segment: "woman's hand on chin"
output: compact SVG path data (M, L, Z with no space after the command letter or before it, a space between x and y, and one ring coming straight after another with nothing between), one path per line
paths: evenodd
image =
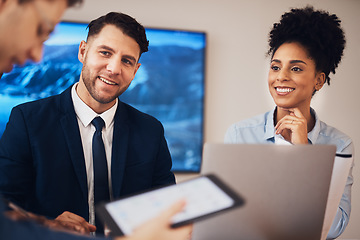
M307 121L306 119L298 108L293 108L289 109L286 109L289 111L289 115L285 115L283 118L278 121L275 127L276 131L275 133L277 134L281 134L286 140L294 144L308 144L308 140L307 135L308 131L307 126Z

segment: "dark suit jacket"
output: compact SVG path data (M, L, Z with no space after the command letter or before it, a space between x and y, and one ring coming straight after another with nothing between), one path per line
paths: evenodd
M77 119L73 105L70 88L59 95L36 101L19 105L12 110L9 121L0 141L0 194L32 212L50 217L56 217L64 211L69 211L79 215L88 220L88 190L84 156ZM120 101L115 115L111 167L112 186L114 198L153 188L159 186L175 183L174 174L170 171L172 164L171 159L165 138L162 124L154 118L137 110Z

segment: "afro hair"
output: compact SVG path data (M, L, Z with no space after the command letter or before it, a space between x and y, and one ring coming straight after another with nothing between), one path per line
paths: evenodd
M326 77L325 82L330 83L329 73L331 72L335 75L335 70L340 62L342 57L346 42L343 30L340 25L341 21L335 14L330 14L324 11L315 11L312 6L306 6L308 7L294 9L282 15L280 22L274 24L272 29L269 34L269 47L268 54L273 56L276 51L283 43L290 42L298 42L306 48L310 57L315 61L317 71L321 71L325 73Z

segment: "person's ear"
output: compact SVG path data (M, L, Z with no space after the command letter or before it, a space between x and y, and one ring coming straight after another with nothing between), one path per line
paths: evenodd
M84 62L86 53L86 49L87 43L85 41L81 41L80 46L79 44L78 57L79 60L82 64Z
M317 74L316 79L315 90L318 91L322 88L325 82L326 77L324 72L321 72Z

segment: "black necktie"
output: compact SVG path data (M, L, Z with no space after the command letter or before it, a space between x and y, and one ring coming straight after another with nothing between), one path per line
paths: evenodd
M93 119L92 124L95 126L96 130L93 136L92 148L93 150L93 161L94 183L94 203L95 207L99 202L105 201L109 201L110 197L109 191L108 174L108 170L105 150L104 145L102 138L102 129L105 123L101 117L97 117ZM96 232L104 234L103 226L97 216L95 216L95 221L97 229Z

